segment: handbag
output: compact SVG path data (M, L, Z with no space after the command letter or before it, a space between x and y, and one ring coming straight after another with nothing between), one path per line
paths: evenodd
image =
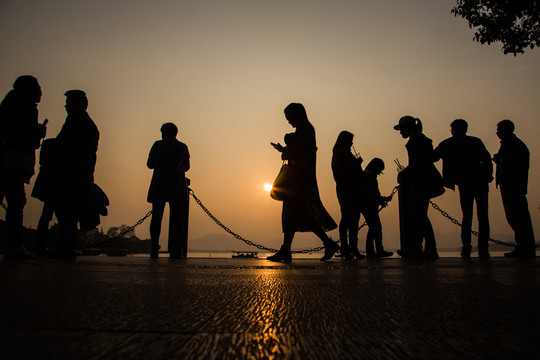
M430 198L434 198L444 194L445 190L444 186L443 185L443 179L440 173L437 168L433 165L430 170L431 170L430 174L428 175L430 176L428 186L429 196Z
M284 161L280 170L274 182L270 192L270 196L274 199L278 201L282 201L287 198L289 198L293 192L295 178L294 173L294 167Z

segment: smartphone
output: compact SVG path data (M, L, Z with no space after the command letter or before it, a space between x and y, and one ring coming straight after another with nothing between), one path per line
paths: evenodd
M41 124L45 126L45 124L46 126L49 120L47 119L45 119L43 123Z

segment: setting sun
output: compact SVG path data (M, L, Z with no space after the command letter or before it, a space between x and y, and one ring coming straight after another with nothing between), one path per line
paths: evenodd
M269 192L270 190L271 192L272 186L272 185L268 183L265 183L264 186L264 190Z

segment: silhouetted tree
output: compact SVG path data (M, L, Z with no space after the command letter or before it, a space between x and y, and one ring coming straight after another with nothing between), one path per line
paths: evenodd
M458 0L456 6L450 11L456 16L460 16L467 20L470 28L476 28L474 40L484 44L489 44L500 41L503 45L502 51L506 54L511 53L515 56L519 53L523 53L528 46L532 49L536 46L540 46L540 2L536 0Z

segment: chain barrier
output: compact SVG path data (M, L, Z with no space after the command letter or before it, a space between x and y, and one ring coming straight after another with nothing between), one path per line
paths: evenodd
M135 223L134 225L130 226L123 231L119 234L113 237L102 242L97 243L92 245L94 247L100 246L113 241L120 238L124 237L127 234L131 232L138 226L142 224L152 213L151 209L150 211L147 212L145 216Z
M200 199L196 196L191 188L189 190L190 195L194 198L195 201L210 218L219 226L225 231L233 236L237 239L244 242L248 245L253 246L261 250L264 250L270 252L277 252L277 249L269 248L246 239L231 230L218 220L203 204ZM312 249L296 250L291 251L291 253L300 254L307 254L320 251L324 249L324 246L320 246ZM379 212L390 202L397 191L397 187L393 189L393 190L390 196L388 196L389 199L379 208ZM360 229L367 225L365 221L359 228Z
M430 202L431 206L442 214L442 216L448 219L453 223L458 226L462 227L462 225L459 221L452 217L445 211L440 208L437 204L431 201ZM505 242L496 239L488 238L488 241L492 242L496 244L511 247L516 247L517 245L518 244ZM471 230L472 234L478 237L480 235L479 232L475 231L476 230ZM540 247L540 244L536 244L536 247Z
M204 205L201 200L197 197L192 189L188 188L189 193L205 213L219 226L225 231L236 238L250 246L256 247L260 250L264 250L270 252L277 252L277 249L267 247L253 242L232 231L214 216ZM151 216L152 212L151 210L133 225L127 228L119 234L105 241L92 245L96 247L123 237L134 230L138 226L142 224L147 218ZM448 219L456 225L462 227L461 223L439 207L436 203L430 201L431 206L436 210L440 212L442 216ZM320 251L324 249L324 245L310 249L298 250L291 251L292 253L301 254L307 254ZM379 207L378 212L382 211L386 207L398 190L397 185L392 191L387 200ZM517 247L516 243L510 243L490 238L488 238L488 241L500 245L511 247ZM1 201L0 206L7 211L7 206ZM475 230L471 230L472 234L478 237L479 233ZM365 222L357 229L360 230L368 224ZM536 247L540 247L540 244L536 244Z

